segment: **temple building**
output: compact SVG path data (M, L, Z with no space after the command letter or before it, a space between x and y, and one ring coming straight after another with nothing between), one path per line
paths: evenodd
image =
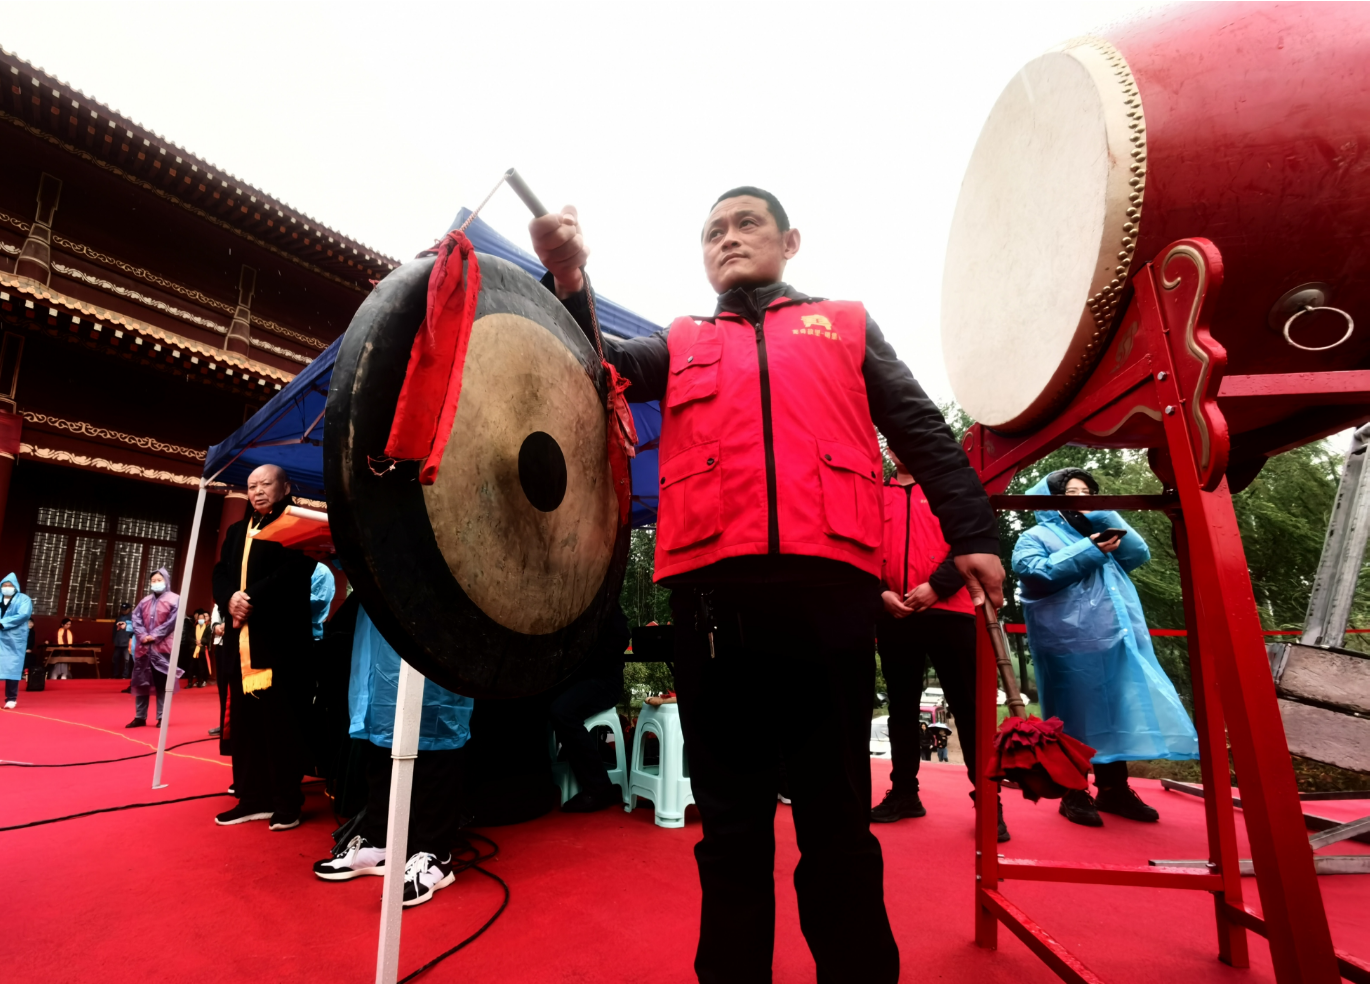
M275 199L9 53L0 50L0 72L8 89L0 105L0 570L16 572L34 602L39 642L52 641L61 617L72 617L75 640L103 644L106 673L113 619L122 603L137 603L153 570L167 566L179 591L198 483L207 447L224 439L342 332L374 283L398 263ZM192 588L182 611L210 606L210 574L223 530L245 512L242 492L211 486L221 501L207 504Z

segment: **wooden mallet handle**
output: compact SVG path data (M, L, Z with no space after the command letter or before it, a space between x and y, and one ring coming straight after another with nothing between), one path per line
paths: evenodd
M1020 693L1020 689L1015 677L1006 642L1006 638L996 610L988 599L983 600L983 614L986 628L995 651L997 665L1002 687L1006 694L1007 706L1014 717L1027 718L1028 714Z

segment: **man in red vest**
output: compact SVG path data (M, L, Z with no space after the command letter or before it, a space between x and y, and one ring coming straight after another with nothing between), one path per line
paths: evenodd
M975 787L975 705L974 700L976 633L975 608L963 577L959 573L938 520L931 511L925 493L899 459L888 451L897 473L885 486L882 585L883 614L878 623L878 649L889 696L890 717L888 723L892 757L891 786L880 805L871 810L871 820L881 823L923 817L927 813L918 795L921 754L921 696L926 666L932 663L955 721L967 773ZM998 817L998 841L1011 839L1002 817Z
M869 829L871 790L868 743L875 672L874 647L882 553L882 485L874 423L923 486L974 602L987 595L999 606L1002 577L996 524L984 491L945 422L860 304L808 297L780 279L802 242L775 195L745 186L719 196L700 235L707 278L719 297L713 316L680 318L655 336L625 341L605 337L606 358L630 383L629 400L662 400L655 578L672 588L677 693L703 838L695 848L702 889L701 928L695 967L701 982L766 981L771 977L774 931L774 818L782 769L787 778L801 859L794 873L801 926L817 965L817 981L896 982L900 959L885 911L881 847ZM588 255L574 208L531 222L532 244L550 274L544 279L583 328L591 330L583 270ZM744 719L756 722L748 734L737 726Z

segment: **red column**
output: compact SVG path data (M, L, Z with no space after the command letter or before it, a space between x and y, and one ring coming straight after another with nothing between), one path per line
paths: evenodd
M246 514L248 503L245 493L231 492L224 497L221 509L221 514L214 553L216 563L222 554L222 547L229 527L243 518Z

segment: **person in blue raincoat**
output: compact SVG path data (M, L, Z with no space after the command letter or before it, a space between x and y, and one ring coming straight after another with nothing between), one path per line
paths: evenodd
M413 774L403 905L412 906L429 900L435 891L452 884L451 849L459 833L459 796L473 705L472 699L451 692L425 680L418 755ZM401 659L372 623L364 608L359 607L354 631L349 689L350 737L369 741L367 764L368 798L363 821L342 856L326 858L313 866L320 879L338 881L385 872L393 732Z
M16 574L10 572L0 584L0 679L4 680L4 710L13 709L17 706L18 684L23 672L29 631L28 624L33 608L31 599L20 591L20 585Z
M331 570L324 563L317 563L311 579L310 606L313 638L317 641L323 638L324 624L328 616L332 601L335 595L335 579Z
M1156 659L1138 595L1127 573L1151 559L1147 543L1115 511L1036 511L1037 525L1024 532L1015 545L1011 564L1021 583L1021 597L1044 717L1059 716L1067 734L1095 748L1094 765L1096 795L1094 802L1086 791L1068 791L1058 810L1071 822L1100 827L1100 811L1142 821L1157 821L1158 812L1145 804L1128 785L1127 761L1157 759L1194 760L1199 757L1197 733L1175 689ZM1079 468L1054 471L1027 493L1091 496L1100 490L1094 477ZM1124 536L1101 538L1108 529L1125 529Z

